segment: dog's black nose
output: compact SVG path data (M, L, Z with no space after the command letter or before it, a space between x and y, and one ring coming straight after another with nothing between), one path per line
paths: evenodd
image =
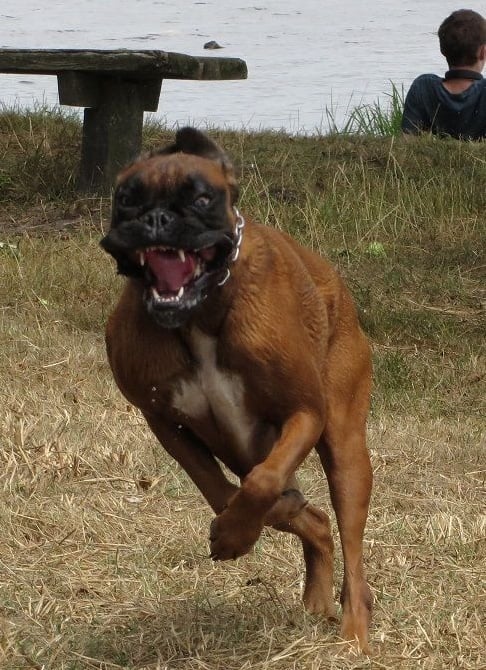
M158 208L152 210L145 215L143 221L144 223L154 229L154 232L165 228L174 221L174 217L169 211L162 209Z

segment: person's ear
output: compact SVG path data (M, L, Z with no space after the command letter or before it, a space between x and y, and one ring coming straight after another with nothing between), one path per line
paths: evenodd
M484 44L479 48L478 53L478 60L485 61L486 61L486 44Z

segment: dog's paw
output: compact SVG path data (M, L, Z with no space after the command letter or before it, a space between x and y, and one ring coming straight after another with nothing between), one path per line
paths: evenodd
M233 512L229 507L213 520L210 527L210 557L214 560L228 560L235 559L249 552L259 537L263 528L263 521L250 520L246 518L242 518Z

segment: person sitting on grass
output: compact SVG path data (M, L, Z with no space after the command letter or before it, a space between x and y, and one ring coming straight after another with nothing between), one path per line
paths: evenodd
M474 10L462 9L454 12L443 21L439 28L438 33L441 54L446 58L449 69L442 78L434 74L422 74L414 80L405 100L402 122L402 132L413 134L428 132L442 136L447 135L458 139L477 140L486 137L486 82L483 78L482 71L486 62L486 20Z

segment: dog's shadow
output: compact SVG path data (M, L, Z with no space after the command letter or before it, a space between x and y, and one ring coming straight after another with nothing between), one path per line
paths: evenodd
M250 667L280 654L294 642L304 637L308 643L331 643L337 632L336 625L314 616L307 615L300 603L281 602L256 579L256 583L243 587L250 595L235 602L224 601L224 596L208 597L197 593L187 594L187 599L170 600L147 606L125 605L117 610L115 620L102 625L91 625L87 634L77 638L81 641L75 654L97 662L103 667L113 665L132 669L158 667L174 669L192 667L201 667L219 669L239 668L250 662Z

